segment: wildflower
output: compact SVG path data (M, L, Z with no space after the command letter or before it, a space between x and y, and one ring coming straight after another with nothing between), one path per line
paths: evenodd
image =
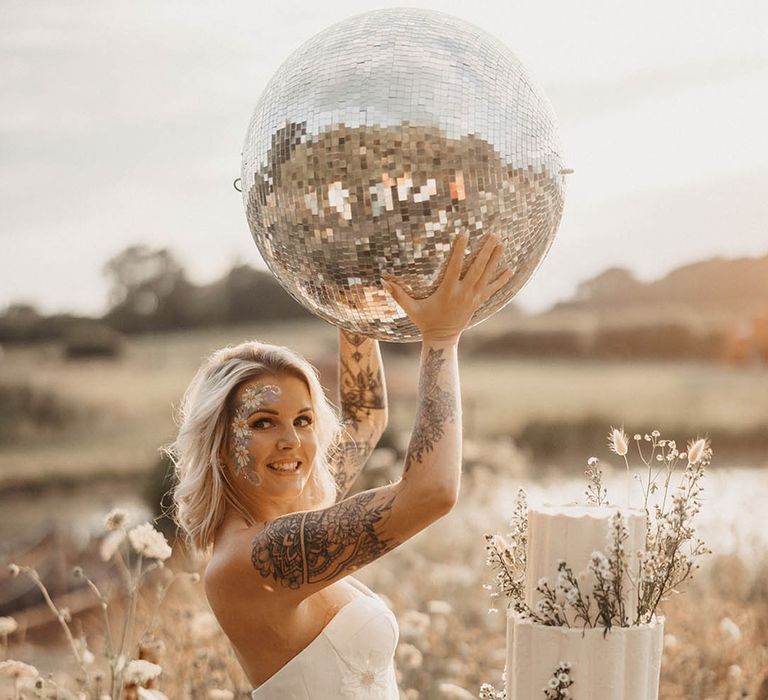
M608 435L608 445L610 450L620 456L626 456L628 449L627 436L623 429L624 428L618 429L612 427Z
M708 441L704 438L698 438L698 439L689 443L687 447L688 452L687 453L689 463L694 465L698 463L706 453L708 446Z
M599 459L593 456L587 460L587 464L589 467L593 467L599 463Z
M399 666L408 669L415 669L421 667L423 660L423 656L420 650L413 645L406 643L400 643L397 648L397 657Z
M149 523L145 523L132 529L128 534L131 544L136 552L148 558L162 560L168 559L171 555L172 551L164 536Z
M11 677L15 679L24 678L36 678L39 676L39 672L35 667L20 661L14 660L8 660L0 662L0 673Z
M141 685L156 678L162 672L162 668L158 665L145 660L132 660L127 665L125 670L124 679L126 684Z
M18 628L18 624L16 620L12 617L0 617L0 635L8 635L14 633Z
M410 610L405 612L400 621L400 632L403 637L419 638L425 634L431 623L429 616L418 611Z
M17 564L12 563L8 565L9 575L12 577L17 577L20 573L20 568Z
M100 556L103 562L110 561L119 547L127 536L123 530L114 530L116 531L109 532L102 540L100 544Z
M729 617L725 617L720 621L719 628L720 632L731 641L736 642L740 641L742 637L742 633L738 625Z
M111 511L105 518L104 526L108 530L112 531L121 529L125 524L127 520L127 514L125 510L117 508Z
M435 615L450 615L452 611L452 606L447 601L441 600L430 600L427 604L427 608L429 613Z
M233 700L234 696L233 692L225 689L209 689L207 695L208 700Z

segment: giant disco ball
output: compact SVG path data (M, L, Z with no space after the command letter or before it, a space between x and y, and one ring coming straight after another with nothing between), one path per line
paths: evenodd
M250 123L243 152L242 187L248 222L261 256L284 288L310 311L340 327L384 340L407 341L421 337L417 329L380 284L383 271L399 276L415 297L426 297L438 283L452 241L462 230L471 234L465 264L493 231L504 243L503 263L515 272L509 283L475 312L473 326L504 306L530 277L551 245L560 220L564 198L561 149L553 109L514 55L503 44L475 26L443 13L414 9L389 9L365 13L332 26L307 41L283 63L260 97Z

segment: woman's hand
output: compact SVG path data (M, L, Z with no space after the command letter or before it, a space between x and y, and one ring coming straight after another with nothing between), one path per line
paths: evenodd
M388 277L383 280L383 285L419 329L425 342L456 342L477 309L512 278L512 271L506 267L501 272L497 272L497 267L503 253L503 246L495 235L488 235L477 255L468 268L463 278L460 277L464 253L469 236L463 232L454 241L443 280L434 292L427 298L416 299L409 295L395 278Z

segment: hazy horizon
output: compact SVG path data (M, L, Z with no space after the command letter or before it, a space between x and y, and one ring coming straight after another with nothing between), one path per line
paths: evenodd
M0 116L0 205L3 210L0 309L13 302L32 303L45 313L68 311L96 314L106 310L107 282L100 273L106 260L134 242L171 249L195 283L208 283L238 261L262 267L232 181L239 175L241 146L255 101L278 66L301 43L336 20L386 4L334 1L318 6L287 3L263 7L248 3L170 2L165 3L70 0L56 3L7 2L0 34L0 94L5 107ZM469 6L456 2L402 3L452 13L489 31L510 46L548 95L559 118L570 175L563 222L549 256L516 301L534 311L570 295L577 284L612 266L627 267L642 280L657 278L682 264L708 258L768 255L768 140L764 136L768 105L768 9L756 1L742 0L724 9L714 2L650 2L626 8L602 0L580 5L556 0L517 8L498 2Z

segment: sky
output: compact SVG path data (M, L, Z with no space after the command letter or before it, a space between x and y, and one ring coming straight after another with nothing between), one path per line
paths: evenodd
M0 310L11 303L31 303L47 314L64 310L97 315L106 310L108 282L101 272L105 261L133 243L170 248L195 283L207 283L225 273L236 261L263 266L247 226L241 198L231 184L239 176L241 149L252 110L267 81L295 48L328 25L363 11L387 7L383 2L332 0L316 3L192 0L3 0L0 52ZM627 267L643 280L655 279L683 264L711 257L768 255L768 4L761 0L643 0L558 0L478 2L406 2L400 5L446 11L481 27L507 44L548 96L559 120L569 174L564 217L547 259L516 299L525 308L537 312L572 294L577 284L612 266Z

